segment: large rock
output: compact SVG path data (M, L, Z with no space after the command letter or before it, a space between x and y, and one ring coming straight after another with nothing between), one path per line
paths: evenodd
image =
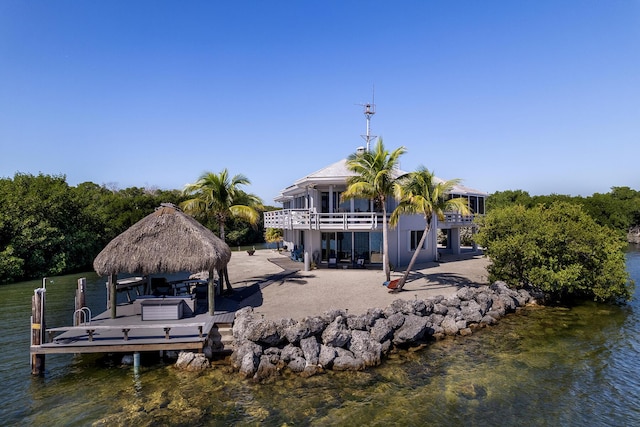
M325 323L325 324L329 324L333 322L337 318L339 317L346 318L348 314L345 310L341 309L332 309L325 312L320 316Z
M304 354L301 348L291 344L287 344L280 352L280 357L283 362L287 363L296 358L304 358Z
M440 302L450 308L452 307L459 308L461 304L461 299L456 296L451 296Z
M206 369L210 366L209 360L202 353L184 352L180 352L176 362L175 367L182 370L191 371L198 371Z
M428 310L427 306L423 300L413 299L415 300L410 300L396 299L388 306L386 311L387 317L395 313L401 313L405 315L411 314L418 315L426 315ZM429 310L433 307L430 303Z
M365 364L363 359L356 357L352 352L345 349L340 348L336 348L337 357L333 360L333 370L342 371L348 371L346 370L354 371L361 370L365 368Z
M306 360L302 357L296 357L289 361L289 362L287 366L291 371L299 373L304 371L307 364Z
M260 357L255 355L254 353L249 352L243 355L240 365L239 370L240 374L246 378L250 378L254 376L257 370L258 364L259 366Z
M489 312L486 312L492 316L491 312L495 313L499 316L498 318L502 317L506 314L507 310L507 307L504 300L501 298L499 294L495 294L491 297L492 299L491 308Z
M443 315L443 316L447 314L449 309L448 308L446 305L439 303L435 303L432 311L434 314Z
M456 297L460 299L462 301L468 301L473 299L475 295L475 291L471 288L467 286L464 287L459 289L456 293Z
M324 368L332 368L333 362L337 355L334 347L324 345L320 345L320 351L318 359L319 364Z
M372 337L370 333L366 331L354 330L352 333L349 345L349 349L354 355L356 359L363 359L365 366L378 366L381 362L382 348L381 343L374 339Z
M310 336L319 334L324 330L328 323L320 317L307 317L298 322L293 322L284 328L284 335L289 343L296 344L301 340Z
M232 330L233 336L236 341L241 341L245 340L244 334L247 328L247 325L254 321L254 314L253 307L248 306L241 309L236 312Z
M400 328L403 324L405 320L405 316L401 313L395 313L387 317L388 324L394 329L396 329Z
M469 300L467 305L462 307L461 310L462 317L469 323L479 323L483 317L480 306L475 300Z
M483 290L483 291L476 294L475 299L479 306L481 314L484 315L488 312L491 307L492 301L492 299L488 292Z
M379 309L369 309L366 313L360 316L349 316L347 319L347 325L349 329L356 330L365 330L373 326L377 319L384 317L383 310Z
M253 378L258 381L262 381L277 375L278 371L276 364L273 363L267 355L263 355L260 359L259 365Z
M440 325L443 329L444 333L448 335L455 335L458 333L459 329L453 316L448 315L444 317L444 318Z
M371 338L381 343L390 339L393 337L394 330L387 319L383 318L378 318L373 326L370 330Z
M502 293L498 295L498 299L502 301L505 308L506 312L510 312L515 311L515 310L517 306L517 302L514 298L510 296L505 293Z
M259 320L257 321L247 323L245 327L244 339L270 346L276 346L284 342L285 338L283 335L283 329L281 325L273 321L265 320Z
M263 356L266 356L273 365L279 366L281 362L281 349L280 349L276 347L270 347L268 348L263 350Z
M343 347L347 345L351 336L351 332L346 326L344 317L341 316L337 316L334 321L329 324L322 334L322 340L325 345L336 347Z
M302 350L304 357L306 361L307 365L317 365L320 351L320 345L317 340L315 336L311 336L303 339L300 342L300 347Z
M411 314L406 316L404 323L394 334L393 343L399 345L413 344L421 341L425 334L428 322L428 318Z
M236 346L236 347L230 358L233 366L240 369L242 373L246 374L250 371L250 377L254 374L263 351L261 346L250 341L246 341Z

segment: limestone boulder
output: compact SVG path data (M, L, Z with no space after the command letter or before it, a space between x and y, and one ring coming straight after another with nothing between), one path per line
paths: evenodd
M374 339L369 332L365 331L356 330L352 332L351 339L349 345L349 349L354 355L356 359L363 359L365 366L376 366L381 363L382 351L381 343Z
M351 334L351 330L347 328L345 318L341 316L337 316L334 321L330 323L322 333L322 340L323 344L335 347L343 347L348 344Z
M200 371L206 369L210 366L209 360L202 353L184 352L184 351L179 353L175 366L176 368L187 371Z
M403 325L395 331L393 342L396 345L404 345L416 343L422 340L425 335L426 329L427 331L428 318L411 314L406 316Z
M320 345L317 340L315 336L311 336L303 339L300 342L300 347L302 351L307 364L308 365L316 365L319 363Z

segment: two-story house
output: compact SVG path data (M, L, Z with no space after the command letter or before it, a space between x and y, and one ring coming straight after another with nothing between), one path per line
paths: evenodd
M382 212L371 200L359 199L341 200L341 194L347 187L347 179L355 174L346 167L346 158L305 176L284 189L275 201L283 206L282 210L264 212L264 228L283 228L284 244L291 249L296 249L301 256L306 252L310 260L318 265L323 264L342 266L380 265L382 261L383 246L382 227ZM463 216L454 212L447 214L444 223L434 218L431 230L419 255L418 263L438 260L438 252L461 253L460 228L473 226L474 215L484 214L486 193L459 185L456 185L449 197L467 197L473 215ZM408 265L425 228L424 216L419 215L403 215L395 228L389 228L389 263L399 267ZM438 228L447 232L446 247L438 248L437 235ZM391 196L388 201L387 212L389 216L398 202ZM397 170L398 177L407 172Z

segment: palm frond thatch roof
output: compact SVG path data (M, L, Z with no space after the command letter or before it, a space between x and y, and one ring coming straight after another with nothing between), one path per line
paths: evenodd
M230 260L231 254L229 246L204 226L172 204L162 204L156 211L142 219L114 239L98 254L93 263L94 269L101 276L120 273L150 274L186 271L218 270L224 268Z

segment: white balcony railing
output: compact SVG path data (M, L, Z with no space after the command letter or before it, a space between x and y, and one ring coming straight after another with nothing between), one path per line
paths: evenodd
M305 230L374 230L382 228L382 214L375 212L322 213L318 213L305 209L284 209L264 213L264 224L265 228L279 228L287 230L298 229ZM455 213L448 213L445 217L445 222L449 225L470 225L473 221L474 215L463 215Z
M450 212L445 214L445 223L449 226L454 225L463 226L472 224L476 216L477 215L463 215L459 213L454 212Z
M358 230L373 230L381 227L382 221L382 215L375 212L329 213L318 213L310 211L306 209L285 209L283 210L273 211L264 213L264 228L301 229L320 230L325 229Z

